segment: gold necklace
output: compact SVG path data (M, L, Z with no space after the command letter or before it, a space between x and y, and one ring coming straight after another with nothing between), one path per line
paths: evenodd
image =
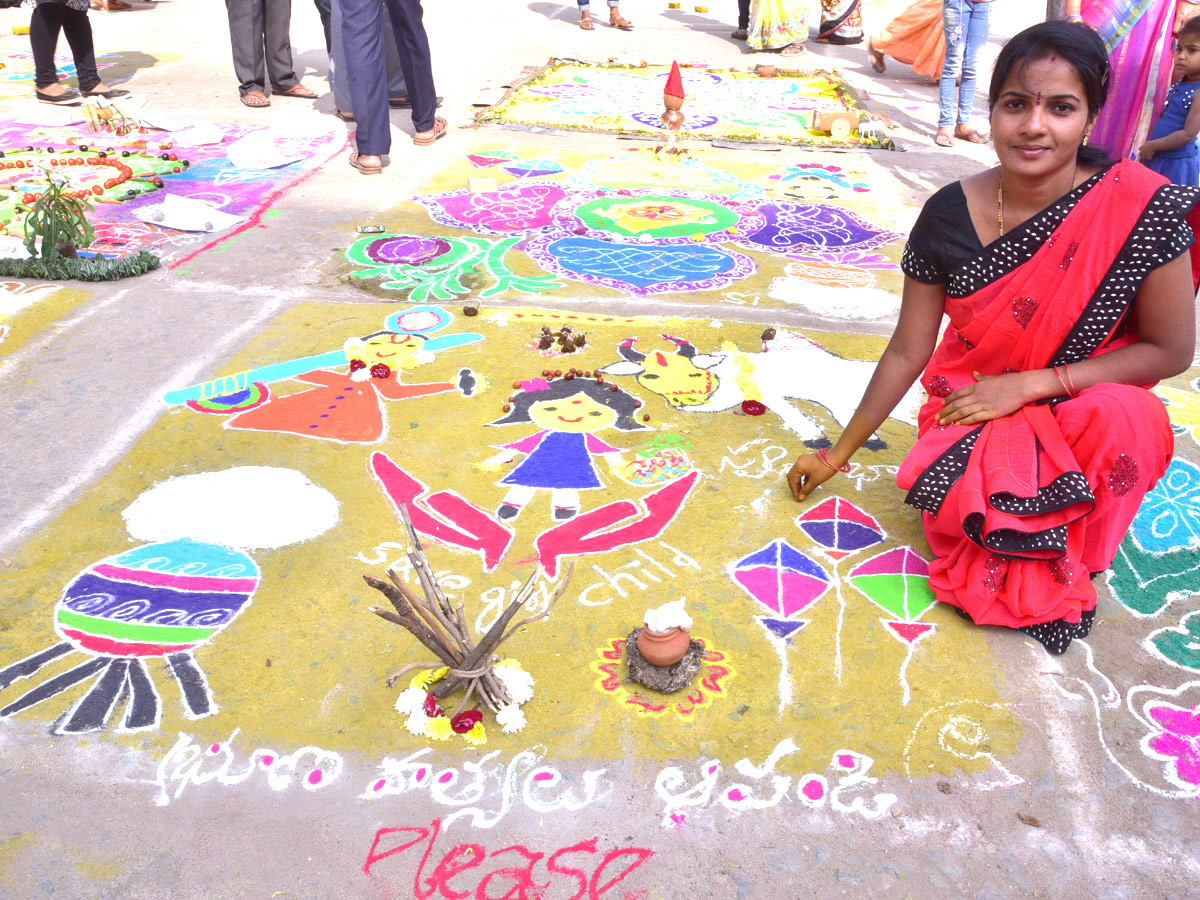
M1003 203L1003 172L1001 171L999 177L997 200L998 230L1001 237L1005 232L1004 226ZM1072 182L1070 190L1072 191L1076 188L1078 173L1078 166L1076 165L1073 174Z

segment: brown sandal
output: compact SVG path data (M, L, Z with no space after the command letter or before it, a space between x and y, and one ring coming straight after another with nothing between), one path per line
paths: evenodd
M633 23L618 14L610 16L609 26L620 30L629 31L633 30Z
M382 173L382 165L370 165L364 164L359 161L362 154L355 151L350 154L349 160L349 164L361 173L365 175L378 174Z
M270 101L266 95L261 91L252 91L242 95L240 98L242 104L250 108L264 108L270 106Z
M447 123L445 119L441 117L436 117L434 126L431 130L424 132L419 132L413 136L413 144L420 146L425 146L430 145L446 135L447 131Z
M283 89L273 89L273 94L283 97L290 97L300 99L315 99L319 96L315 91L299 83L289 88Z
M581 14L580 24L579 27L583 30L587 30L589 31L594 30L594 25L590 13L585 12Z

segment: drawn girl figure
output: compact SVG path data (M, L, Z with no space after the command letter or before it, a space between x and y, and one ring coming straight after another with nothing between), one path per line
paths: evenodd
M633 418L641 402L612 383L580 377L565 377L548 382L541 378L521 382L521 392L511 400L511 411L488 425L507 425L531 422L540 428L536 433L514 443L498 445L502 452L483 463L484 469L493 469L526 453L526 459L498 483L509 488L496 513L501 520L515 519L538 490L550 490L553 520L565 520L577 515L580 506L579 491L603 487L593 459L595 454L616 454L622 451L595 437L596 433L612 426L624 432L645 428Z

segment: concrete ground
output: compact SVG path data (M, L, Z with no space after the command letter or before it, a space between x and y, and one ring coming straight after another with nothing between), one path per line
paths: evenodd
M305 165L258 200L251 227L228 239L165 246L165 268L129 282L72 285L11 317L0 370L0 669L55 643L50 611L73 576L92 563L134 547L121 513L158 481L245 464L294 467L337 497L340 524L308 548L254 552L265 579L253 606L211 646L197 650L218 708L203 716L184 713L164 669L150 667L164 708L157 727L127 732L114 726L80 735L55 733L77 692L0 719L0 898L583 898L1085 898L1200 897L1196 812L1200 762L1197 709L1195 485L1184 483L1163 508L1180 522L1127 551L1125 568L1100 589L1102 627L1060 659L1011 634L968 628L942 608L930 611L938 636L923 644L843 642L837 618L837 679L831 675L834 599L821 601L808 645L767 638L746 616L748 598L731 588L725 567L795 525L779 479L800 443L767 418L685 416L648 403L655 425L688 437L703 479L679 524L637 550L585 559L551 619L513 640L538 683L525 732L505 736L491 720L487 746L429 743L407 733L381 678L415 656L408 636L361 613L371 598L358 579L404 548L396 523L357 446L230 431L162 403L164 392L264 363L327 350L407 306L398 296L350 278L344 254L360 224L436 228L409 202L415 194L457 186L464 154L500 145L569 162L628 153L630 144L605 135L533 134L472 125L473 102L496 100L523 69L555 58L699 63L744 69L762 60L729 39L735 8L623 4L636 30L578 30L573 4L464 1L427 5L426 20L450 135L430 149L412 147L407 114L393 112L393 153L381 177L362 177L345 163L347 127L334 118L317 11L294 5L292 46L318 101L278 99L265 111L239 105L221 8L193 0L133 1L131 12L91 14L98 52L121 55L104 77L133 90L148 120L258 126L311 141ZM828 317L815 305L767 303L769 280L752 282L763 304L723 294L635 296L577 281L554 296L497 298L477 320L458 315L462 297L444 302L458 331L481 331L487 349L429 370L447 380L468 364L494 391L471 426L498 415L507 383L523 376L502 344L513 313L530 307L586 314L609 347L638 327L645 347L664 329L751 346L764 326L817 332L836 355L865 361L877 356L893 316ZM850 168L887 195L869 208L902 233L932 189L993 163L987 146L935 147L936 86L897 63L876 77L859 49L812 44L804 65L835 67L885 122L903 152L697 149L704 164L744 174L815 161ZM697 628L715 650L697 711L637 714L604 662L646 609L675 591L651 587L651 564L686 587ZM376 447L402 467L470 496L495 488L456 453L470 431L454 413L416 401L386 410L390 436ZM887 481L913 430L891 421L881 464L840 490L878 519L894 541L924 551L915 515ZM426 544L435 569L460 571L467 601L496 605L537 555L477 574L475 556ZM1168 387L1185 482L1198 456L1195 368ZM997 3L986 67L1007 37L1039 19L1041 3ZM18 79L0 101L6 121L42 114ZM837 583L837 603L876 629L881 611ZM867 30L882 25L903 3L870 3ZM43 677L32 673L0 693L6 705ZM0 54L27 50L26 38L4 34ZM3 10L3 28L26 23L27 10ZM852 568L821 557L840 579Z

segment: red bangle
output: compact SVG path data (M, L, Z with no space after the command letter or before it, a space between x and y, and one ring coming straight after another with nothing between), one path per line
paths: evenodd
M850 472L850 466L848 462L841 466L837 466L829 460L826 448L821 448L816 451L816 456L823 464L836 471L844 474Z
M1079 393L1074 384L1072 376L1069 369L1069 364L1065 363L1064 362L1063 367L1066 373L1068 383L1070 390L1070 396L1073 398L1077 398Z
M1055 366L1054 371L1067 396L1072 397L1071 391L1059 370L1059 366Z

